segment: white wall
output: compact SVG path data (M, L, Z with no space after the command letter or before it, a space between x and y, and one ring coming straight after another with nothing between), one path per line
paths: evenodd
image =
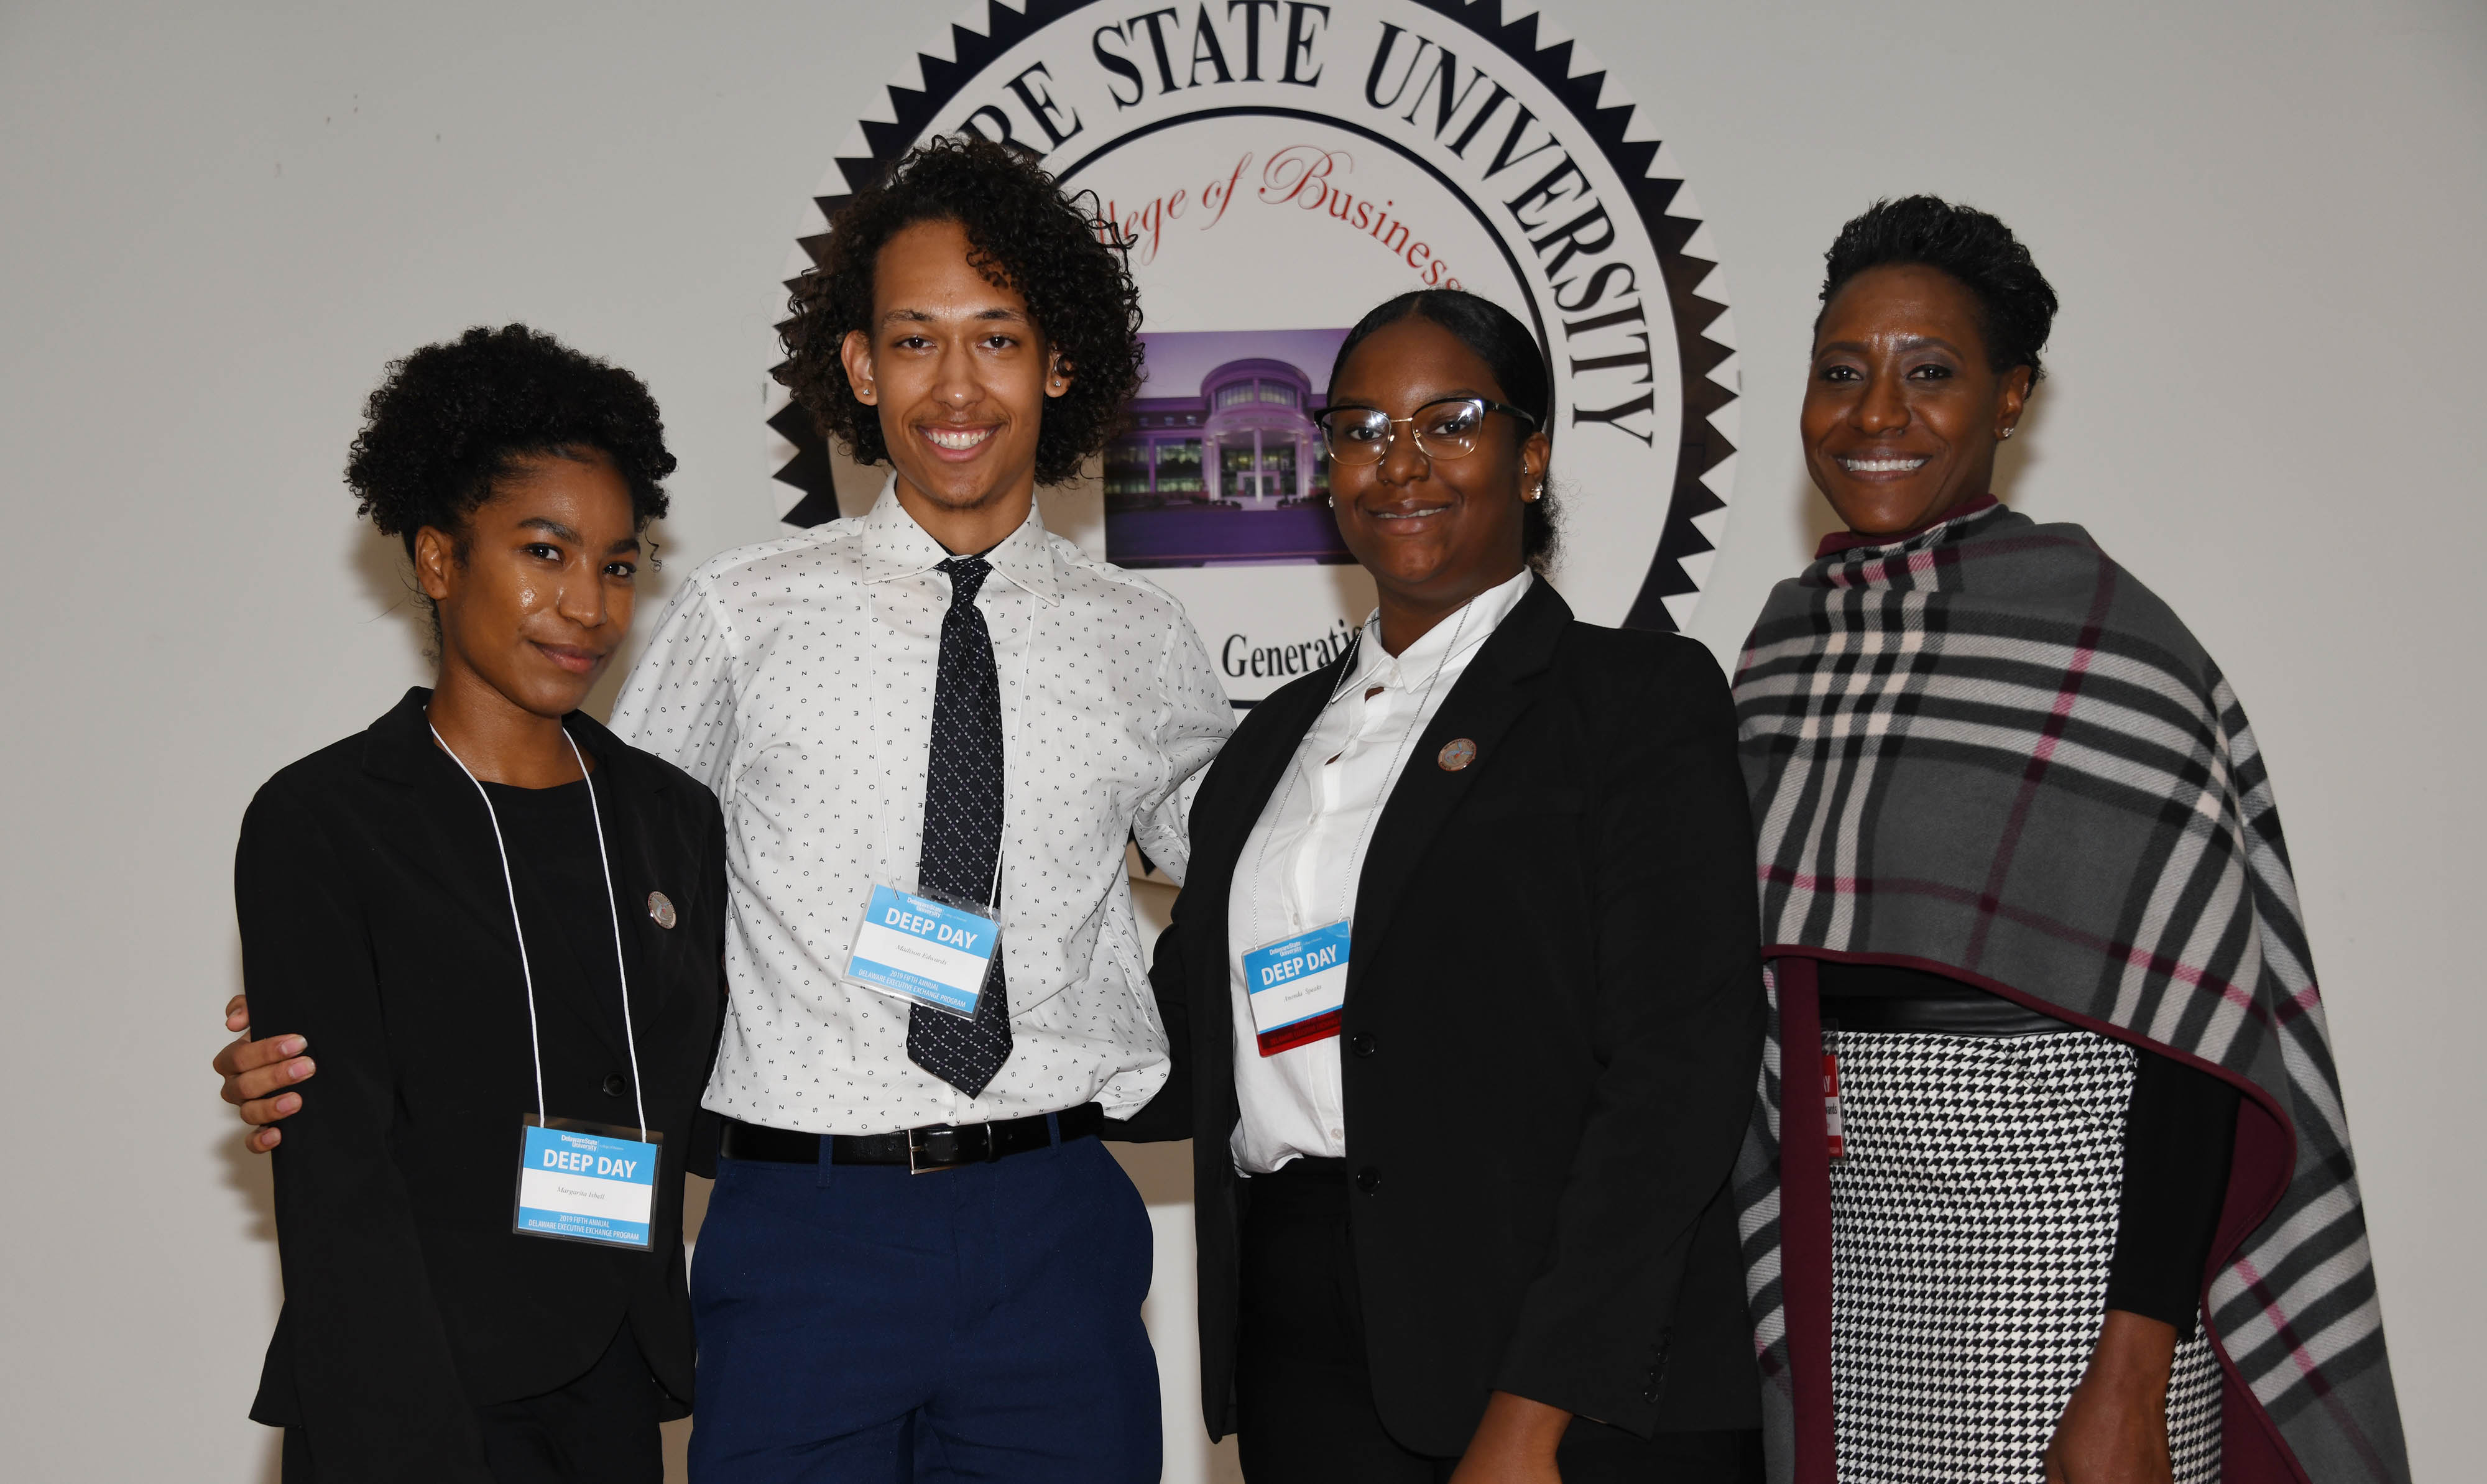
M336 471L381 361L469 323L521 317L639 370L661 399L683 464L664 539L672 570L772 530L758 418L774 283L801 203L858 110L949 14L864 4L278 6L12 2L0 9L0 958L14 1044L4 1104L16 1147L0 1302L0 1471L24 1479L269 1479L270 1445L243 1416L277 1298L265 1166L242 1156L204 1069L237 968L226 872L238 812L267 771L364 723L423 671L386 546L359 533ZM2471 1252L2483 1216L2464 1078L2487 1033L2464 926L2486 883L2480 791L2462 755L2486 723L2470 644L2486 210L2487 13L2472 4L1700 5L1566 0L1557 14L1658 115L1727 258L1746 394L1738 497L1695 630L1724 656L1818 525L1791 435L1820 252L1840 221L1876 195L1932 188L1997 210L2029 239L2067 305L2009 495L2039 518L2080 519L2194 624L2253 710L2288 816L2356 1128L2396 1369L2420 1476L2466 1473L2471 1340L2487 1323ZM1174 1477L1205 1476L1181 1367L1181 1304L1160 1292Z

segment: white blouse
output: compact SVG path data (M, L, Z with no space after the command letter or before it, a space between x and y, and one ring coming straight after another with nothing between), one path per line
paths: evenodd
M1259 1051L1242 957L1251 949L1353 916L1355 891L1376 822L1418 739L1479 650L1535 579L1525 571L1446 617L1396 658L1382 649L1378 611L1364 626L1351 675L1339 682L1244 843L1230 889L1228 960L1235 1032L1235 1078L1242 1115L1229 1142L1238 1168L1247 1175L1270 1173L1298 1157L1343 1158L1347 1150L1337 1035L1264 1057Z

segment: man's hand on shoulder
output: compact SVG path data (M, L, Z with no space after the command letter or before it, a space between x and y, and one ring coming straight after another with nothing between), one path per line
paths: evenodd
M255 1041L248 1036L250 1022L246 995L236 994L227 1006L226 1028L242 1034L216 1053L211 1066L223 1078L221 1097L238 1107L241 1120L253 1130L244 1142L254 1153L266 1153L281 1143L282 1131L273 1126L303 1106L300 1094L290 1089L315 1075L316 1065L306 1053L308 1041L299 1035L284 1034Z

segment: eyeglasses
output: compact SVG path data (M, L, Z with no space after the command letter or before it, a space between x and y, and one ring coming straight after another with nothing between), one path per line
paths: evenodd
M1449 461L1473 453L1479 431L1488 412L1503 412L1534 428L1538 419L1523 409L1487 398L1448 398L1425 405L1410 417L1393 419L1381 409L1350 406L1325 408L1315 416L1333 462L1346 465L1369 465L1382 462L1395 439L1395 424L1409 424L1418 451L1430 460Z

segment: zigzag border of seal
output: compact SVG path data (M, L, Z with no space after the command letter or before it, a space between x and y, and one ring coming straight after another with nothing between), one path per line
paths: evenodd
M1711 478L1724 473L1736 448L1719 422L1740 393L1712 376L1735 353L1733 344L1711 337L1727 312L1719 264L1686 250L1703 225L1699 218L1670 212L1685 185L1681 177L1651 174L1663 141L1627 139L1639 110L1635 102L1599 106L1608 74L1603 70L1573 75L1574 40L1540 44L1540 12L1505 20L1503 0L1412 0L1490 42L1565 102L1625 182L1658 254L1673 314L1683 399L1681 445L1661 541L1625 621L1625 627L1668 631L1679 629L1667 600L1698 596L1702 585L1684 563L1716 547L1694 521L1727 506ZM1098 0L1030 0L1023 10L985 0L987 25L982 34L961 22L950 26L952 58L917 53L923 86L887 85L892 120L859 122L868 154L834 161L850 191L894 162L975 75L1019 42ZM797 406L787 403L768 418L768 425L795 450L772 476L802 493L781 518L790 525L806 528L838 518L829 448ZM818 235L797 239L807 258L819 262L827 238ZM847 193L814 198L823 218L833 218Z

